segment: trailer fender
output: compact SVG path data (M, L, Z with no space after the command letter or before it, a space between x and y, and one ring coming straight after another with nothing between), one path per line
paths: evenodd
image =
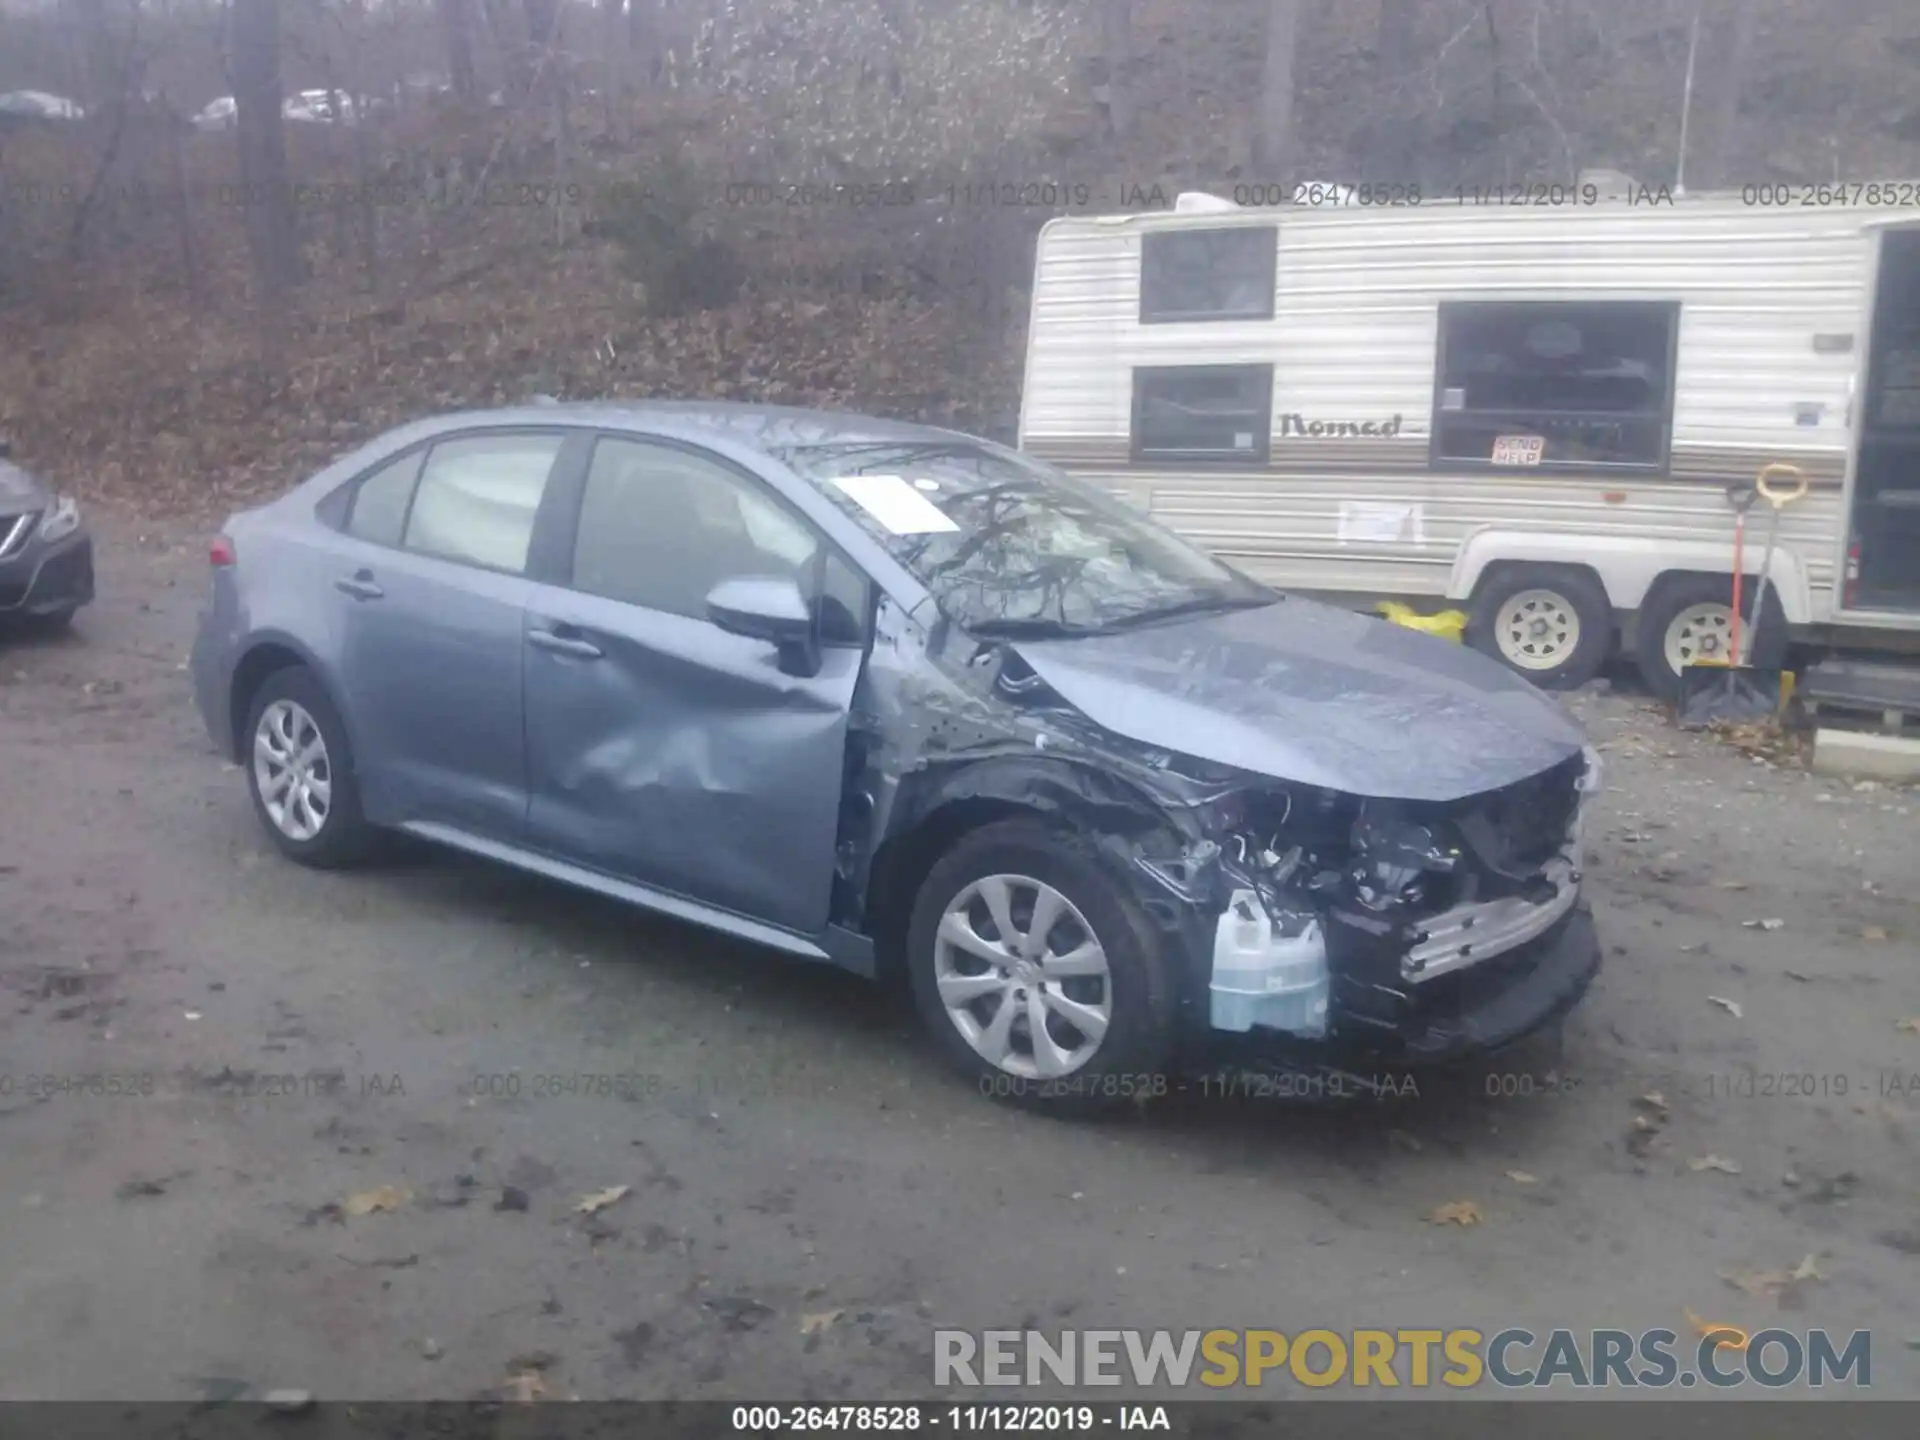
M1487 527L1470 532L1455 559L1448 582L1448 599L1468 602L1491 567L1501 564L1580 565L1596 573L1616 611L1638 611L1658 578L1674 571L1732 575L1731 541L1715 542L1524 531ZM1781 546L1772 555L1770 586L1789 625L1812 623L1810 586L1804 566L1795 551ZM1757 582L1764 551L1765 521L1749 519L1743 569Z

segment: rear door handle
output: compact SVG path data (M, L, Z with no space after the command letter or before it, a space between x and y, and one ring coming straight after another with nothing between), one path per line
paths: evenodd
M603 651L591 642L573 635L560 633L558 629L534 629L529 632L528 638L531 643L543 649L581 659L597 659L603 657Z
M371 571L361 570L352 576L339 579L334 582L336 589L358 600L371 600L383 597L384 591L374 580Z

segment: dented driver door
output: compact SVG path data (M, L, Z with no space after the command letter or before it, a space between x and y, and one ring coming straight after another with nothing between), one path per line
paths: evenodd
M864 654L854 644L824 647L815 675L789 674L773 644L723 631L705 617L706 595L725 578L811 578L820 537L756 480L708 453L665 443L602 436L579 485L573 554L567 583L537 586L526 611L525 683L531 843L559 858L805 935L817 935L827 924L850 704Z

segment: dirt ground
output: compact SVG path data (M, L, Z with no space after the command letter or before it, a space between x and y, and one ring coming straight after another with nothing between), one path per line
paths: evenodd
M1920 794L1817 779L1675 731L1631 695L1575 697L1610 765L1589 883L1608 966L1566 1033L1557 1087L1523 1094L1511 1068L1395 1103L1336 1109L1188 1097L1102 1125L1063 1125L996 1107L942 1070L903 1009L845 976L784 962L531 879L439 855L353 876L307 874L267 852L237 772L212 755L190 701L184 662L205 577L202 535L117 522L101 537L101 597L66 640L0 644L0 1399L189 1398L295 1386L328 1398L465 1398L531 1367L556 1397L867 1398L931 1395L932 1327L1668 1327L1688 1336L1690 1320L1872 1331L1875 1394L1920 1396L1920 1036L1898 1022L1920 1015ZM1470 1200L1479 1224L1430 1224L1435 1208ZM624 1096L549 1077L628 1076ZM630 1186L598 1216L577 1213L580 1196ZM382 1186L397 1209L349 1214Z

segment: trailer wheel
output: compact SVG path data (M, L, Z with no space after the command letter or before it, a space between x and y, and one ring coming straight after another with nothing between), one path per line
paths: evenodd
M1657 583L1640 610L1634 647L1636 666L1647 687L1661 698L1672 700L1678 695L1683 667L1694 662L1731 660L1732 609L1730 593L1731 577L1705 574L1675 574ZM1775 596L1768 593L1765 616L1751 640L1742 635L1742 648L1751 647L1751 664L1758 669L1779 669L1787 653L1787 626ZM1752 624L1754 583L1743 596L1743 626Z
M1574 567L1526 565L1504 568L1482 585L1468 627L1468 644L1495 658L1543 689L1572 689L1594 678L1612 650L1614 633L1612 610L1604 589L1590 573Z

